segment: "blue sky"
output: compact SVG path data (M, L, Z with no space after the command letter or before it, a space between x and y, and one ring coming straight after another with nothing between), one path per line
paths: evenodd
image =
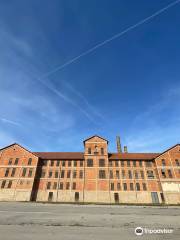
M91 135L97 134L109 139L109 151L116 151L115 137L120 134L123 145L127 145L130 152L160 152L180 141L180 26L180 3L174 6L156 17L118 38L112 41L54 73L46 76L51 71L98 44L133 25L174 1L166 0L140 0L136 1L124 0L115 1L106 0L100 1L68 0L33 0L29 1L19 0L10 1L0 0L0 117L0 147L17 142L33 151L83 151L83 140Z

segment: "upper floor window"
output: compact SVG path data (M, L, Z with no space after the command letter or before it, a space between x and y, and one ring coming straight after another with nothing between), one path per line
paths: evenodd
M180 163L178 159L176 159L175 162L176 162L176 166L180 166Z
M130 167L130 160L127 161L127 166Z
M140 171L141 175L141 178L144 179L144 172L142 171Z
M83 161L80 161L80 167L83 167Z
M47 166L48 161L47 160L43 160L42 163L43 166Z
M133 161L133 166L136 167L136 161Z
M168 171L169 178L172 178L173 177L172 174L171 170L169 168Z
M112 167L113 165L113 161L111 160L109 160L109 166Z
M46 174L45 170L44 172L43 170L41 173L41 178L44 178Z
M143 190L146 191L147 189L146 183L143 183L142 186L143 186Z
M87 167L93 167L93 159L87 159Z
M76 178L77 174L77 172L75 171L73 171L73 178Z
M121 166L124 167L124 160L121 161Z
M58 178L58 171L56 171L55 174L55 178Z
M91 154L91 148L88 148L88 154Z
M11 177L14 177L16 169L17 168L13 168L11 173Z
M83 170L80 170L79 174L79 178L83 178Z
M110 186L110 188L113 192L114 188L114 183L111 183Z
M139 166L142 167L142 160L139 161Z
M60 165L60 161L58 160L57 159L56 166L58 167Z
M139 191L140 191L140 184L138 183L136 183L136 190Z
M101 155L104 155L104 148L101 148Z
M28 165L31 165L32 163L32 158L29 158L28 161Z
M8 164L8 165L12 165L12 158L10 158Z
M6 177L8 177L9 173L9 169L6 169L5 176Z
M68 167L71 167L71 161L68 161Z
M65 172L63 169L61 172L61 178L64 178Z
M62 161L62 166L65 167L66 163L65 161Z
M15 161L14 165L18 165L19 159L20 158L16 158Z
M146 163L146 167L152 167L152 162L151 161L147 161Z
M113 179L113 171L111 169L109 172L109 178L112 179Z
M153 171L147 171L147 177L150 179L154 178L154 174Z
M115 161L115 167L118 167L119 165L119 161Z
M47 185L47 189L50 189L51 187L51 182L48 182Z
M116 178L119 179L120 177L119 170L116 170Z
M69 169L67 172L67 178L70 178L71 176L71 171Z
M133 173L135 174L135 178L138 179L138 172L136 171Z
M59 189L61 189L62 191L63 187L63 182L60 182Z
M7 181L3 180L1 186L1 188L5 188L6 182Z
M117 190L121 190L121 184L119 183L117 183Z
M11 188L12 184L12 183L11 179L8 183L8 186L6 187Z
M24 168L22 173L22 177L25 177L26 173L26 168Z
M69 190L70 188L70 183L68 182L66 182L66 190Z
M99 170L99 178L101 179L105 179L106 178L105 171L106 170Z
M76 188L76 183L74 181L73 184L72 189L75 190Z
M130 183L130 190L133 191L134 189L133 183Z
M99 167L104 167L105 165L105 160L103 159L99 159Z
M164 169L161 170L162 177L166 178L166 173Z
M49 178L53 177L52 176L52 171L49 171Z
M131 170L128 170L129 179L132 179L132 174Z
M166 166L166 164L165 159L162 159L161 164L162 162L162 166Z
M74 167L77 167L77 162L78 161L74 160Z
M51 160L50 162L50 166L54 166L54 160Z
M54 182L53 187L53 189L57 189L57 182Z
M124 192L125 191L127 190L127 183L123 183Z

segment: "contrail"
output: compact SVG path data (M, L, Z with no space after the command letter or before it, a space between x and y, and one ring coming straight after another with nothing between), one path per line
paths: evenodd
M53 74L62 69L75 62L81 58L87 55L101 47L114 40L124 35L130 31L151 20L157 16L161 14L179 3L180 3L180 0L178 0L169 4L161 9L157 11L151 15L133 25L129 27L123 31L114 35L110 38L107 39L91 48L79 55L75 57L61 65L57 66L57 67L41 76L40 79L47 77Z

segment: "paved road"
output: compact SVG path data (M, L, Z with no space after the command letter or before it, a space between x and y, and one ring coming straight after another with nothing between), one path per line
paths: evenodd
M4 203L0 202L0 240L37 240L57 240L115 240L150 239L164 239L180 239L180 207L171 207L167 208L153 207L114 206L80 205L43 204L31 203ZM135 236L134 229L139 226L150 229L165 229L163 228L173 229L173 233L165 234L143 234L143 236Z

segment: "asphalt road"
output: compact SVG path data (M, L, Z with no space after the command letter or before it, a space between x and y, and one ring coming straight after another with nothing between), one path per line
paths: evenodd
M29 203L4 203L0 202L0 240L37 240L35 239L42 240L94 240L117 240L148 239L153 239L157 240L162 239L180 239L180 207L152 207L118 206L78 205L51 204ZM157 229L170 229L174 232L163 234L144 234L141 236L136 236L134 232L135 228L139 226L150 230Z

